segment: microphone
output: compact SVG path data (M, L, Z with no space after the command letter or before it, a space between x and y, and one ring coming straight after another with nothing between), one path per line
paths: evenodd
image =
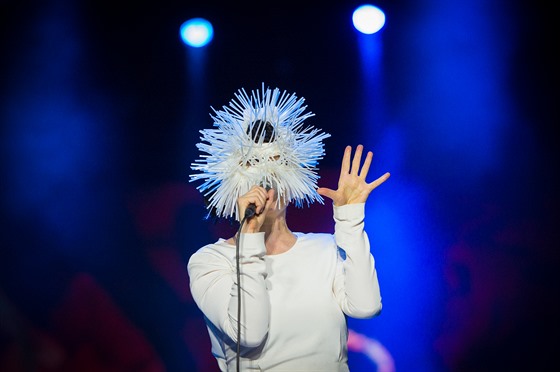
M247 219L253 217L256 213L256 207L255 203L250 203L247 207L245 211L245 218Z
M247 207L245 211L245 219L247 219L253 217L256 213L256 207L255 203L250 203ZM265 188L267 192L271 189L271 187L267 185Z

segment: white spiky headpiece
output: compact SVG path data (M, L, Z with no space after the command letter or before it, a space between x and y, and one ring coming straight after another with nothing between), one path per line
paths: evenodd
M252 91L250 97L242 87L228 105L217 111L211 107L215 115L210 115L214 121L214 128L201 130L201 141L196 147L203 153L191 165L191 169L200 173L190 175L191 181L201 180L205 181L197 188L208 200L207 208L214 211L217 217L229 218L234 217L240 220L236 202L239 197L249 191L253 185L274 188L278 194L278 201L292 202L299 207L317 201L323 204L323 198L316 192L318 176L316 172L318 162L325 154L322 141L331 135L310 126L304 127L302 122L315 114L309 112L305 113L304 98L275 89L265 88L263 83L261 91ZM267 134L265 124L273 132Z

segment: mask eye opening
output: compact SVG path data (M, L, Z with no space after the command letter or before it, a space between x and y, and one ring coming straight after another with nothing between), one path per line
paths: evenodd
M275 134L274 126L268 121L263 121L257 118L252 124L248 126L246 132L255 143L269 143L275 141L276 137L276 132Z

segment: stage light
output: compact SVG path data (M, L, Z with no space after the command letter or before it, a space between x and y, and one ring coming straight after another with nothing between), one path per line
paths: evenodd
M385 15L383 11L377 7L369 4L360 6L353 12L352 19L354 27L359 31L365 34L373 34L377 32L384 26L385 22Z
M212 40L213 36L213 29L212 24L208 21L202 18L193 18L183 23L180 28L180 35L184 43L189 46L198 48L206 45Z

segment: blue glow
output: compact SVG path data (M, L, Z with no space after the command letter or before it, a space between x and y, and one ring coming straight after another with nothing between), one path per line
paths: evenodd
M202 18L193 18L183 23L180 28L180 34L183 41L186 45L197 48L202 47L208 44L213 38L213 29L212 24L208 21Z
M366 205L366 215L365 228L370 239L371 249L376 261L383 305L381 316L365 322L349 318L349 326L356 331L366 335L382 343L394 360L398 370L412 370L420 372L436 372L435 366L437 357L432 350L430 341L437 329L433 315L437 313L439 296L438 277L440 271L439 250L443 243L433 212L434 201L432 192L407 174L404 154L406 150L405 131L402 130L402 122L379 129L379 139L370 147L374 149L377 172L371 175L373 179L385 171L390 171L392 175L386 183L373 191ZM355 370L372 370L366 365L362 365L357 361L353 361ZM403 333L407 335L406 341L402 337Z
M105 220L108 206L105 202L112 194L113 180L105 176L112 171L112 147L106 139L113 137L107 130L111 121L106 112L99 109L108 106L85 71L90 68L80 29L73 21L76 15L72 10L62 6L53 8L43 14L30 30L36 36L33 48L23 49L19 57L22 62L9 67L13 81L8 90L12 93L0 106L3 122L3 135L0 143L6 155L1 164L6 171L2 199L11 218L25 220L31 230L38 225L37 239L41 239L43 233L48 235L50 243L68 253L84 254L82 237L96 234L92 231L99 227L100 219ZM37 67L28 71L30 65Z
M367 34L373 34L377 32L382 29L385 23L385 15L383 11L377 7L372 5L363 5L357 8L353 13L352 18L353 24L356 29L362 33Z

